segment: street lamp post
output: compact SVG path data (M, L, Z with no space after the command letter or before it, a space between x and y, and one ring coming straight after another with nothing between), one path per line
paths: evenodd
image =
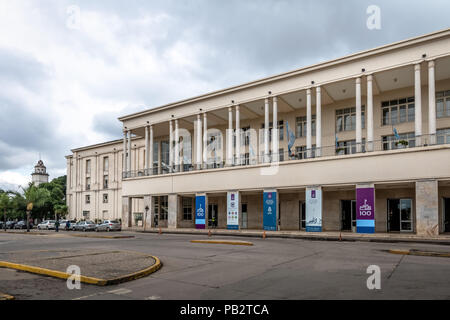
M148 205L145 207L145 211L144 224L144 231L146 231L146 224L147 216L149 208Z
M30 232L30 224L29 226L30 212L32 211L33 207L33 203L31 202L27 204L27 223L26 221L27 225L27 232Z

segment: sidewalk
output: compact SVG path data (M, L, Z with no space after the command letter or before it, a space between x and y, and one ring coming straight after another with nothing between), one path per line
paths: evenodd
M428 237L419 236L414 234L388 233L361 234L349 232L328 231L322 232L288 231L265 231L266 238L287 238L311 240L334 241L357 241L380 242L408 242L434 244L450 245L450 234ZM228 236L251 237L255 237L262 238L264 234L264 230L238 230L216 229L201 229L185 228L175 229L161 228L161 233L176 234L208 235L209 230L212 235ZM142 228L128 228L123 231L129 231L151 233L158 233L160 228L146 228L145 232Z

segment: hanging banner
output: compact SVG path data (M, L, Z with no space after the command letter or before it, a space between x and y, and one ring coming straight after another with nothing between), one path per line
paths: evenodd
M277 229L277 192L275 191L270 191L266 192L266 190L263 195L263 226L264 230L272 231L276 231Z
M373 187L369 188L356 188L356 229L357 233L375 233L375 224L374 201L374 188Z
M306 188L306 203L305 207L306 211L306 232L322 232L322 189L319 187L315 188Z
M197 194L195 204L196 202L195 208L196 206L195 217L195 224L197 229L205 229L205 225L206 203L206 195L198 195Z
M227 229L238 230L239 228L239 192L228 192L227 195Z

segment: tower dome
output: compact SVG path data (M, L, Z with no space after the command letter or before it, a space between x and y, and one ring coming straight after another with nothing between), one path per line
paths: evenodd
M39 160L35 166L34 168L34 172L30 175L32 175L32 182L36 185L34 186L39 186L39 184L48 182L48 176L49 176L46 171L46 167L44 164L42 160Z

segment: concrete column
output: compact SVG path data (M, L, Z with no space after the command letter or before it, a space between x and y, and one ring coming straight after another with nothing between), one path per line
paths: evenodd
M127 131L124 131L123 146L123 160L122 158L123 172L127 173L126 172L128 171L127 166Z
M367 124L367 151L372 151L374 150L373 141L374 136L373 117L373 76L368 74L367 79L367 108L366 112Z
M144 212L143 210L144 216L144 225L143 223L144 230L150 229L155 227L154 222L154 206L153 197L149 195L148 196L144 196ZM148 208L148 210L145 209Z
M124 229L131 228L132 224L132 212L131 214L132 206L132 198L128 197L122 197L122 228Z
M236 111L236 163L237 165L241 165L242 164L241 159L241 137L240 120L240 116L239 105L236 105L235 109Z
M439 202L438 193L438 180L423 180L416 182L416 231L417 235L426 236L437 236L439 233L439 213L438 206Z
M267 97L265 100L265 115L264 138L264 163L270 162L269 161L269 100Z
M162 145L160 141L158 143L158 174L159 176L162 172Z
M196 146L196 150L197 154L196 156L197 170L201 169L202 165L202 123L201 116L199 113L197 116L197 129Z
M428 113L428 117L429 123L428 121L429 137L430 135L429 141L432 145L436 144L436 116L435 83L435 61L428 61L428 86L429 92L428 94L429 98Z
M273 97L273 118L272 139L272 161L274 162L278 162L279 160L279 156L278 151L279 153L279 149L278 142L279 144L278 127L278 113L277 100L277 96Z
M361 79L362 78L358 77L355 82L356 84L356 135L356 148L357 152L361 152L362 150L362 115L361 88Z
M307 157L309 158L311 157L312 141L312 119L311 100L311 89L307 89L306 93L307 101L307 135L306 139Z
M316 157L320 157L322 154L322 149L321 151L322 145L322 141L321 120L321 87L316 87Z
M232 107L228 107L228 121L227 140L227 165L230 166L233 164L233 114Z
M145 128L145 158L144 169L145 175L148 175L149 163L149 128L147 125Z
M173 147L173 139L174 141L173 132L173 127L172 120L169 120L169 162L170 170L172 173L174 164L174 159L173 154L174 156Z
M415 64L414 68L415 70L415 130L416 142L416 146L420 146L422 143L421 139L422 133L422 116L421 93L421 68L420 64Z
M175 131L174 138L175 142L174 155L175 168L175 172L179 172L180 170L180 155L179 136L179 126L178 119L175 119Z
M168 197L168 228L174 229L177 228L178 222L178 195L176 194L170 194Z
M131 145L132 141L131 136L131 132L132 131L128 130L128 147L127 154L128 152L127 165L127 171L131 171L132 169L131 161L132 149Z
M207 115L205 112L203 115L203 166L206 167L207 167L208 158L207 151L207 137L208 139L207 132Z
M154 165L153 161L154 157L154 140L153 127L151 124L149 130L150 131L149 152L149 169L150 169L148 174L151 175L153 175L153 169Z

